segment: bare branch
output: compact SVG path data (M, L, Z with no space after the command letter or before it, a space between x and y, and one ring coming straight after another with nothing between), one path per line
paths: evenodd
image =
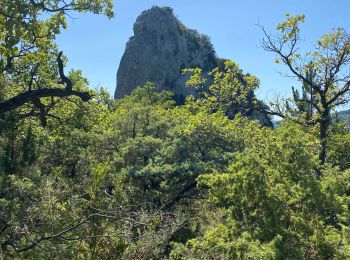
M62 57L63 51L59 52L57 59L59 75L61 79L61 82L65 84L66 86L66 90L69 91L67 92L72 91L72 82L69 78L65 76L64 71L64 67L62 59Z

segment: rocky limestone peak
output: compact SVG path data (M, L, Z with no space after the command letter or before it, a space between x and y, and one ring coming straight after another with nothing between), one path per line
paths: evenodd
M192 89L185 87L187 77L181 74L182 69L186 68L201 67L205 71L209 71L217 66L217 61L214 49L208 37L200 34L195 30L188 29L175 17L171 8L154 6L150 9L143 12L137 19L133 29L134 34L126 44L126 48L121 60L117 75L117 84L115 92L115 98L121 98L129 94L138 86L142 86L148 81L155 83L159 90L172 90L179 96L186 95L193 92Z
M159 91L164 90L171 90L175 93L177 101L182 102L184 96L191 94L195 94L195 90L184 85L190 76L181 74L184 68L191 68L200 67L205 75L217 67L222 67L225 60L217 58L214 48L208 36L200 34L195 30L190 29L185 26L174 16L172 8L155 6L150 9L143 12L137 19L133 28L134 34L128 41L117 72L117 84L115 92L115 98L121 98L130 94L133 90L139 86L144 86L147 81L151 82L155 84ZM251 111L246 115L250 118L259 120L262 125L271 125L271 121L267 116L255 111ZM237 108L227 112L228 115L231 119L241 109ZM251 98L255 94L251 92Z

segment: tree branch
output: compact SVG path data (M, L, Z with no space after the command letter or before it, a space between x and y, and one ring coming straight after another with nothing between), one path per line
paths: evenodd
M66 86L66 90L68 91L72 91L72 82L69 78L65 76L64 71L64 65L62 60L62 56L63 52L61 51L60 51L57 58L58 68L59 75L61 79L61 82L65 84Z
M62 98L70 96L77 96L83 100L83 101L87 101L92 97L90 93L72 90L70 91L66 89L58 88L54 88L50 89L48 88L46 89L40 89L30 90L16 96L0 103L0 113L3 113L12 110L21 106L31 101L36 98L53 97L53 96Z
M62 98L70 96L76 96L80 98L84 101L88 101L92 97L90 93L73 90L73 84L71 80L64 73L64 65L62 60L62 56L63 52L61 51L58 55L57 59L58 67L58 71L61 81L60 83L65 84L65 88L40 88L33 90L31 88L27 91L2 102L0 102L0 114L17 108L29 102L34 102L36 106L40 108L40 98L51 97L60 97ZM34 76L35 75L31 75L33 81Z

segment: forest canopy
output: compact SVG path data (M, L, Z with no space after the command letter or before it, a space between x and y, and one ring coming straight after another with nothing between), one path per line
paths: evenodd
M132 94L118 100L113 100L105 89L94 91L89 88L87 79L77 69L65 74L64 69L65 58L55 43L55 37L66 25L65 20L70 11L89 12L113 17L111 0L80 1L18 1L3 0L0 4L0 192L0 256L6 259L344 259L350 258L350 134L344 123L333 117L336 108L348 101L350 82L349 68L350 52L350 38L344 29L337 29L322 37L317 43L316 51L304 57L296 52L304 16L288 16L277 28L277 35L272 36L262 27L265 36L263 47L277 55L279 62L287 66L291 73L301 81L301 91L293 90L293 98L268 106L252 97L251 93L260 85L256 77L243 73L234 61L226 61L223 68L217 68L204 77L199 67L186 70L192 75L186 84L196 89L197 95L187 97L183 105L176 104L172 91L159 91L151 81L134 90ZM276 128L247 117L256 112L283 117ZM203 85L207 80L210 86L204 91Z

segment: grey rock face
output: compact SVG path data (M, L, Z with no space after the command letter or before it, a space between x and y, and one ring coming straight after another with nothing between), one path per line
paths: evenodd
M187 29L173 14L173 10L168 7L157 7L157 6L143 12L137 19L133 29L134 35L128 41L117 72L117 84L115 92L115 98L121 98L130 94L136 87L145 85L147 81L154 83L159 90L172 90L177 96L178 102L186 95L195 93L194 89L184 86L188 79L188 75L182 75L182 69L200 67L205 75L216 67L222 67L225 59L218 59L208 36L202 35L195 30ZM262 125L271 125L270 119L266 116L256 111L248 111L246 115L250 118L259 120ZM236 113L242 111L238 108L227 112L228 116L233 118ZM253 98L255 93L251 93Z
M187 28L174 16L171 8L167 7L154 7L145 11L138 17L133 29L135 34L129 39L117 73L117 84L115 92L115 98L121 98L129 94L138 86L142 86L148 81L155 83L157 87L161 90L167 89L172 90L179 95L186 95L193 92L193 90L185 86L187 77L181 73L182 69L187 68L201 67L205 71L209 71L217 66L216 55L208 37L199 34L195 30L191 30Z

